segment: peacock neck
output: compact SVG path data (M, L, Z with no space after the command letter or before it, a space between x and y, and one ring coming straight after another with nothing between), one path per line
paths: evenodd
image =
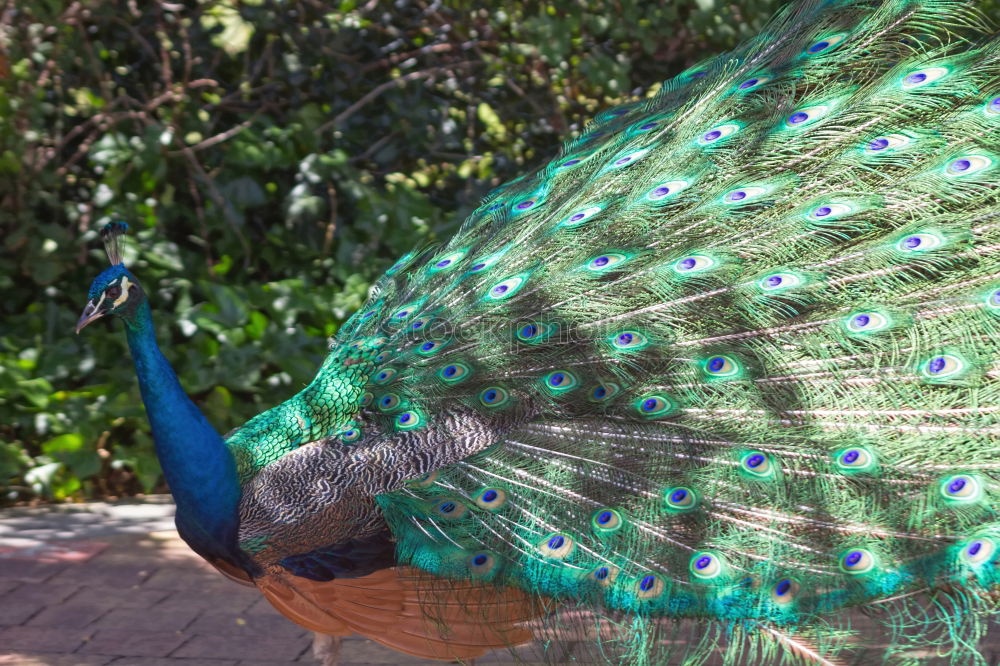
M125 319L127 336L148 418L151 425L157 454L177 506L176 522L181 535L196 552L210 559L219 557L232 561L238 552L236 548L240 491L235 462L224 441L182 389L175 373L157 345L149 306L144 301L133 316Z

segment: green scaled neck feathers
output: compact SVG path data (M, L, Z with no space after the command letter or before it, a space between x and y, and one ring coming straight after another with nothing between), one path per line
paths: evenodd
M366 400L364 387L378 360L380 350L385 343L384 338L369 338L330 354L311 383L307 387L285 402L256 416L228 436L226 441L237 459L241 483L245 483L264 467L304 444L350 431L356 426L352 420Z
M143 289L121 261L119 238L128 229L124 223L111 223L102 233L112 265L94 280L89 293L90 299L77 325L77 332L93 321L110 314L123 320L143 399L151 426L157 454L177 505L176 521L181 535L195 551L210 560L221 559L241 563L237 548L238 507L241 494L234 458L220 436L184 392L175 373L157 345L149 306Z

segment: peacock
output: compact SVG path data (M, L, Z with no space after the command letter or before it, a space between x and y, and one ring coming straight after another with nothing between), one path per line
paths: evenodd
M230 578L256 587L288 619L328 637L358 632L403 653L459 661L536 639L543 660L559 661L566 641L583 646L573 662L625 664L921 663L987 664L978 646L1000 611L1000 164L1000 41L978 8L961 0L801 0L780 10L756 39L665 81L654 96L603 111L548 164L491 192L447 243L414 249L384 273L364 306L339 329L315 378L302 391L222 437L186 395L155 341L147 292L122 262L122 221L103 230L110 266L94 280L77 330L108 314L122 319L163 471L177 504L177 529L192 549Z

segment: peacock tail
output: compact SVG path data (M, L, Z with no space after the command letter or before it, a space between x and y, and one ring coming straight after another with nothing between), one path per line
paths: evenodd
M884 648L877 659L935 657L958 664L987 663L975 646L996 616L1000 527L1000 148L1000 44L976 9L958 0L805 0L782 10L755 40L663 83L654 97L603 112L547 165L492 192L449 242L407 254L378 282L368 303L344 325L315 381L296 397L230 434L242 481L240 547L287 591L337 583L390 566L402 567L422 613L445 630L460 622L449 599L469 588L483 624L533 621L538 636L583 635L594 646L585 659L615 663L700 663L719 648L726 663L768 663L797 658L824 664L859 653L866 643L847 610L864 606ZM670 639L693 627L693 642ZM314 611L326 602L303 592Z

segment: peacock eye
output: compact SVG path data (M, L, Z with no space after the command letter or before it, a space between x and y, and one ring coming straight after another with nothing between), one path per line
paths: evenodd
M932 83L946 76L949 72L948 68L942 67L930 67L914 71L903 77L900 81L901 87L905 90L912 90Z
M106 296L111 299L115 300L122 295L122 289L119 285L115 284L107 288L105 291Z
M969 155L950 161L945 169L945 175L950 176L963 176L972 174L989 167L992 163L991 159L982 155Z
M804 280L793 273L781 272L772 274L768 275L758 280L757 285L762 291L778 291L800 286Z

